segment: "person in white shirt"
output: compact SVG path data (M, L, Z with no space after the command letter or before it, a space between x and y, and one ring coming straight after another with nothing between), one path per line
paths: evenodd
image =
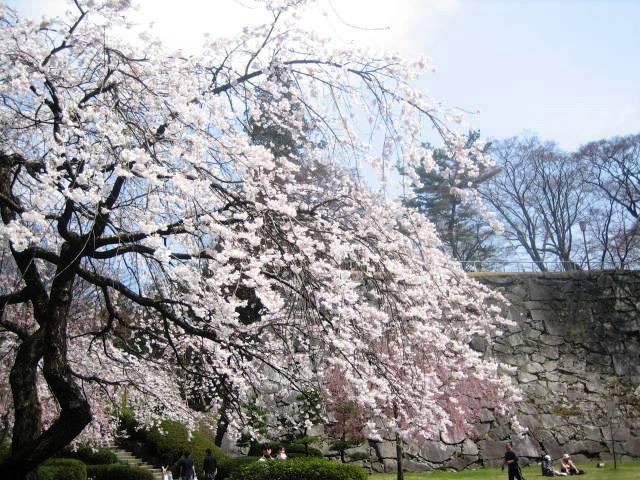
M564 453L562 461L560 472L565 473L571 475L581 475L585 473L584 470L578 468L572 461L569 454Z
M287 458L287 456L285 452L285 448L286 447L282 446L279 449L279 454L278 452L277 459L280 460L286 460Z

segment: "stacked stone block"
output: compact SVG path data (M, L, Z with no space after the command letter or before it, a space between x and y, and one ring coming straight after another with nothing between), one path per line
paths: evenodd
M640 272L589 272L522 274L476 274L477 280L500 292L509 303L504 305L504 314L516 323L494 339L475 338L472 347L509 367L504 369L519 384L524 396L517 416L529 432L522 437L515 437L508 419L499 417L489 407L480 413L480 419L472 436L441 434L440 439L420 445L406 445L404 462L406 470L459 469L500 464L504 453L504 441L511 439L523 463L538 461L545 452L555 459L568 452L578 462L588 458L610 459L613 439L620 459L640 458L640 404L627 404L629 385L640 385ZM391 442L370 442L367 448L372 460L365 465L376 471L393 471L395 467L395 445Z

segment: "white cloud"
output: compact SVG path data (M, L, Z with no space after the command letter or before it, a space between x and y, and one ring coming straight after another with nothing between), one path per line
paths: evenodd
M394 2L386 0L320 0L308 7L301 17L301 26L346 43L350 43L402 52L406 54L419 54L423 43L421 39L431 31L436 31L444 18L456 12L459 7L458 0L401 0ZM263 7L252 0L234 1L183 0L179 4L172 0L143 0L135 17L140 24L154 22L153 32L162 38L164 43L171 47L196 50L202 42L205 32L214 37L234 35L242 26L269 22L270 17Z
M319 0L308 7L301 18L301 27L316 31L322 35L333 37L343 42L400 52L413 55L428 53L420 51L424 44L423 39L439 31L446 18L457 12L460 7L459 0ZM269 14L260 3L253 0L183 0L179 2L172 0L138 0L139 9L131 18L142 27L152 25L151 30L167 47L196 51L203 42L205 32L214 37L231 36L244 26L268 22L270 18ZM23 13L36 18L46 14L62 15L73 4L64 0L9 0L9 4Z

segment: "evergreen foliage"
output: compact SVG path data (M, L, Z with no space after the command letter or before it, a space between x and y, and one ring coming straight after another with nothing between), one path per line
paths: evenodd
M37 469L36 476L37 480L87 480L87 468L80 460L65 458L56 458L48 461ZM129 479L121 479L125 480Z
M231 480L353 480L364 480L368 477L363 469L354 465L347 465L316 458L308 459L297 458L284 461L262 462L257 462L242 468L231 476Z
M72 447L68 447L63 450L56 456L62 458L70 458L78 460L87 465L94 465L113 464L118 463L118 459L114 453L108 449L104 448L99 448L95 449L87 445L82 445L74 450Z
M150 472L141 468L120 464L105 464L103 465L91 465L87 467L87 471L88 477L94 480L154 480L153 474Z
M438 168L429 170L422 166L416 169L421 185L414 187L415 197L404 201L405 205L418 210L432 221L448 253L461 262L475 262L466 266L470 270L478 270L483 262L495 258L498 253L498 248L494 231L472 203L466 204L456 189L468 188L470 181L476 185L491 178L493 172L486 172L472 176L457 166L456 162L447 150L440 148L433 148L433 159ZM477 131L468 132L465 148L471 148L479 139L481 134Z

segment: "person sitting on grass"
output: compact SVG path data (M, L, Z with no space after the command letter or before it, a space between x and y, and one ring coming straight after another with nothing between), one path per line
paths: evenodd
M551 462L551 458L549 455L545 455L543 458L541 463L542 473L543 476L551 477L556 476L566 476L567 474L556 471L552 469Z
M577 468L570 458L570 455L565 453L562 459L562 463L560 471L563 473L571 475L580 475L585 473L584 470Z

